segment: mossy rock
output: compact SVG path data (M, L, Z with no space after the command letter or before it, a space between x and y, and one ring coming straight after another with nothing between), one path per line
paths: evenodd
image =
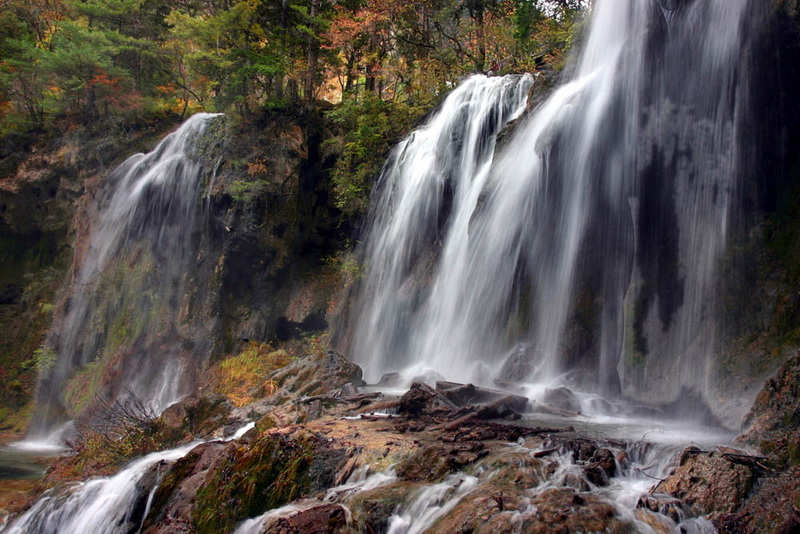
M346 452L332 447L311 434L299 439L275 432L263 433L248 444L233 449L231 453L216 469L214 474L197 493L193 522L198 534L208 533L231 532L238 522L246 518L256 516L314 492L330 487L336 474L346 461Z
M443 447L433 446L422 448L401 462L396 469L399 478L414 482L424 481L431 482L437 482L443 479L448 474L460 471L480 458L485 454L482 447L474 451Z
M417 485L407 482L399 482L359 493L348 504L352 514L351 525L356 532L385 532L388 527L390 517L399 509L408 503Z

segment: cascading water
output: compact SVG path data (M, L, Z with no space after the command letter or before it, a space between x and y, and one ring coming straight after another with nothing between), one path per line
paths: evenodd
M195 144L217 114L197 114L190 118L175 132L168 135L151 153L131 156L111 174L98 202L98 212L86 248L78 251L68 301L49 334L48 344L58 354L54 365L41 374L37 398L38 410L31 427L33 436L43 435L64 421L63 406L69 415L76 415L93 400L91 396L101 382L115 395L134 394L156 413L188 393L191 387L191 370L197 366L187 365L189 356L184 346L186 325L181 321L183 294L189 264L198 243L196 220L199 212L201 182L207 171L194 155Z
M93 479L64 488L56 488L44 495L24 514L2 531L8 534L45 534L57 532L111 533L116 532L138 532L151 504L149 498L155 491L160 481L158 475L149 481L143 481L146 475L163 463L177 461L197 445L192 444L175 449L150 454L135 461L112 477Z
M358 303L351 353L373 379L388 371L431 368L451 379L487 383L497 378L525 382L554 382L569 373L572 386L608 395L621 395L656 404L673 402L687 390L709 397L719 325L718 268L736 211L744 153L739 131L747 116L749 38L758 19L748 0L699 0L675 2L648 0L599 0L594 4L592 26L569 80L510 134L512 138L494 155L494 137L506 122L522 112L529 79L472 77L450 95L434 117L395 149L380 178L364 252L366 276Z
M6 534L48 534L59 532L105 534L139 532L151 508L153 499L163 476L168 470L167 465L181 459L203 442L195 442L172 449L152 453L132 461L113 476L95 478L65 486L56 487L43 494L26 512L8 525L2 532ZM237 440L254 427L253 422L240 428L224 441Z
M486 183L498 134L505 125L524 111L528 93L533 81L529 75L502 78L472 77L451 93L426 126L417 130L394 149L377 186L380 191L372 214L371 229L366 241L367 276L360 306L354 353L367 372L373 374L414 361L408 357L413 350L415 336L421 329L419 311L437 255L442 257L438 264L456 269L463 265L467 247L470 219ZM443 296L440 300L445 304L458 304ZM427 302L438 302L432 295Z

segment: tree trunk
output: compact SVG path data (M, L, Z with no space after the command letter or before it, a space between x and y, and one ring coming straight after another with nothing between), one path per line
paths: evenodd
M318 50L319 44L315 36L312 33L308 38L307 70L305 84L305 98L309 103L313 103L315 90L315 82L318 57ZM310 27L314 27L314 19L317 15L318 7L318 0L311 0L309 12L310 22Z

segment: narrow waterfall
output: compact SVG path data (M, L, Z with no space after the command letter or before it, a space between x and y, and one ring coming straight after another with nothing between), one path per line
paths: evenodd
M198 240L196 220L199 214L201 181L208 172L194 155L195 143L217 115L197 114L190 118L175 132L164 138L151 153L133 155L111 173L96 202L97 208L85 247L77 251L68 298L60 315L56 317L47 342L56 355L54 364L40 374L37 403L38 409L31 426L33 436L45 434L66 418L78 415L91 403L101 384L117 395L134 394L157 413L190 391L192 369L185 345L184 326L180 319L185 304L183 290Z
M687 392L710 398L719 327L718 267L735 217L745 154L739 132L748 115L748 45L758 19L749 0L697 0L689 2L598 0L593 7L591 28L564 84L512 131L511 138L495 151L495 137L504 124L524 111L529 78L470 78L447 98L436 115L395 149L381 175L363 251L366 274L358 302L351 354L373 380L390 371L407 371L411 377L430 369L450 379L488 384L497 379L528 383L567 383L582 390L657 404L671 403Z

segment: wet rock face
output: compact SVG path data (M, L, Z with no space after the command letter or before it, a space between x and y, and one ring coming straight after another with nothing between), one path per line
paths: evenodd
M198 491L210 481L214 473L237 446L233 443L217 443L211 442L197 447L170 467L163 479L154 497L151 511L144 526L147 534L165 534L187 532L194 532L192 516Z
M774 378L767 381L763 389L757 397L752 409L745 419L747 432L738 438L738 442L756 447L767 456L774 467L800 466L800 392L800 351L782 367Z
M750 498L737 514L715 514L710 516L719 532L724 534L741 532L754 533L788 533L800 531L800 468L795 467L777 476L769 478L763 481L757 494Z
M689 448L682 454L680 465L671 476L657 485L655 491L669 494L680 499L701 514L707 514L714 511L725 512L733 512L742 504L753 484L755 477L751 468L734 462L717 452L706 453L695 448Z
M559 387L557 388L545 390L544 402L560 409L576 413L581 411L581 406L580 402L574 393L569 389L565 387Z
M390 518L396 510L407 503L413 491L413 486L406 481L366 491L358 495L351 501L350 506L352 513L352 523L358 532L387 532Z

